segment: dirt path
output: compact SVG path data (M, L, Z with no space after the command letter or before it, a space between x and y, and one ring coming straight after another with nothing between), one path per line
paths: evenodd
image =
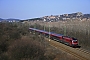
M87 51L81 48L74 48L70 47L58 42L52 40L48 41L48 39L46 39L49 43L50 45L58 49L71 55L74 57L75 57L80 60L90 60L90 53Z

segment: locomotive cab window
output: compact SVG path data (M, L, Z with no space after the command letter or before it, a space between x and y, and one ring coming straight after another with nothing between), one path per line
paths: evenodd
M77 39L72 37L73 40L77 40Z

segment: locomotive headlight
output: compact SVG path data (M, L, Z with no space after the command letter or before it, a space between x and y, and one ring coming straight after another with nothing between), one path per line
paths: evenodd
M78 44L77 40L72 40L72 44L77 45Z
M73 40L73 43L77 43L77 40Z

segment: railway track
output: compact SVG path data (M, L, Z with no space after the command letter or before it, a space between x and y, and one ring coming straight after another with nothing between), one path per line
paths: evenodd
M67 53L71 55L79 60L90 60L90 52L85 50L81 48L73 48L69 46L63 44L50 39L50 42L48 38L45 38L51 46L55 47L55 48Z
M85 53L90 55L90 52L84 49L80 48L75 48L78 50Z
M87 51L81 48L74 48L70 47L58 42L52 40L48 41L48 38L45 39L49 42L49 44L57 49L62 50L62 51L67 53L73 56L74 57L75 57L79 60L90 60L90 52Z

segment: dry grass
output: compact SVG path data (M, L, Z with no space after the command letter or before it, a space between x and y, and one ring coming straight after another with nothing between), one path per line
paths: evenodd
M43 26L47 27L51 26L50 27L51 32L55 32L61 34L66 35L77 38L79 42L79 45L81 45L81 47L86 49L89 50L90 50L89 46L90 47L89 43L90 45L90 37L89 39L90 35L90 21L79 21L75 20L77 21L66 21L52 22L30 22L30 24L36 26L33 24L39 24ZM47 31L49 30L47 29L46 29ZM43 27L42 29L44 29Z

